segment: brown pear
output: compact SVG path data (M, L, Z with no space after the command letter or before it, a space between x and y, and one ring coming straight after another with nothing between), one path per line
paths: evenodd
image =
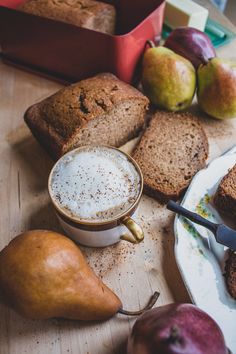
M76 244L66 237L60 234L50 231L36 230L23 233L12 240L0 253L0 289L3 296L15 310L25 317L35 319L46 319L54 317L58 317L90 321L91 320L104 320L109 318L118 312L122 305L119 299L94 273L85 260L80 250Z

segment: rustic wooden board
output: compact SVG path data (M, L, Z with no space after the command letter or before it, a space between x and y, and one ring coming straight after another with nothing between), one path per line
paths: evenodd
M38 228L49 229L62 232L51 206L47 192L47 179L53 163L45 152L36 142L23 122L23 114L27 107L56 91L61 85L23 72L0 63L0 203L1 207L0 220L0 250L4 247L13 237L25 230ZM145 230L145 241L139 245L131 245L124 241L111 247L99 249L82 248L90 264L98 275L115 291L122 300L125 308L132 309L137 309L144 305L155 290L159 290L161 294L157 305L178 301L190 301L177 268L174 255L173 215L157 202L144 195L137 213L137 218ZM125 353L126 340L134 320L120 315L104 323L85 323L63 320L33 321L23 319L10 309L0 303L0 354L49 354L71 353L78 354L100 354ZM193 105L192 109L200 115L207 133L210 144L210 159L221 154L229 148L236 144L236 120L222 122L205 117L198 110L197 106ZM226 57L231 57L236 48L236 40L226 47L220 48L219 53ZM135 142L130 142L123 149L127 151L131 150ZM217 15L220 20L224 24L224 18Z

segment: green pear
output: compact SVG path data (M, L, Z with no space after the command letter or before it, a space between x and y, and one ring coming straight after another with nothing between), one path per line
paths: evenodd
M198 88L197 92L198 102L202 110L207 113L211 116L218 119L235 118L236 116L236 61L234 61L218 58L213 58L208 61L207 64L200 65L197 73L198 81Z
M152 47L146 50L143 59L142 82L143 88L145 93L153 104L170 111L179 111L188 107L191 103L195 92L196 84L196 73L194 68L190 61L173 52L173 50L160 46L158 47Z

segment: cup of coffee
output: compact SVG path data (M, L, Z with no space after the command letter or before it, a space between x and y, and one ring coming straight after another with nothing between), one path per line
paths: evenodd
M67 235L77 242L86 246L99 247L103 247L116 243L122 239L134 243L138 243L142 241L144 236L142 228L131 218L138 206L141 196L143 188L143 179L141 171L136 162L127 154L113 147L105 146L84 146L69 152L60 158L54 166L50 174L48 184L49 194L57 215L62 226Z

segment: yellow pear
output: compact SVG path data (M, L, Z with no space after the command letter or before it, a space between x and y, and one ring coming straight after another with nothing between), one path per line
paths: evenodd
M58 317L90 321L91 320L104 320L109 318L115 314L121 309L122 305L119 299L94 273L85 260L78 246L65 236L51 231L36 230L23 233L12 240L0 253L0 290L7 302L18 312L25 317L35 319L45 319L54 317Z

